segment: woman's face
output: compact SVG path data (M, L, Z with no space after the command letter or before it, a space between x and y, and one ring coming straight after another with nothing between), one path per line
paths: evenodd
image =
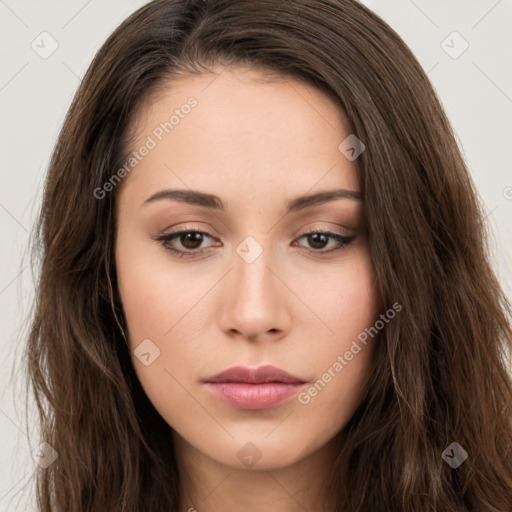
M178 446L232 467L276 468L290 465L318 452L345 426L361 400L371 366L376 339L363 344L357 338L379 318L381 302L365 233L365 220L356 163L337 148L351 132L338 106L316 89L293 80L265 82L257 72L229 67L217 75L184 78L172 83L160 98L143 109L136 121L137 138L131 150L136 151L118 193L116 255L119 289L127 323L134 367L148 398L173 430ZM342 191L334 198L323 200L318 194Z

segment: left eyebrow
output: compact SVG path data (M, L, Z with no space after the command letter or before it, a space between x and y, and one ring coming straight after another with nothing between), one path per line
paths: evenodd
M143 205L162 199L168 199L208 208L220 210L225 210L224 204L218 196L193 190L173 190L167 189L155 193L146 200ZM287 202L287 213L294 212L336 200L341 199L348 199L363 202L361 192L342 189L336 189L307 195L300 196L292 200Z
M298 197L296 199L292 200L287 203L287 213L294 212L339 199L349 199L361 202L363 201L361 192L342 189L336 189Z

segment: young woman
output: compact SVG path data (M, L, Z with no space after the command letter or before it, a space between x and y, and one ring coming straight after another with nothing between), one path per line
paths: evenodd
M213 511L510 511L512 500L512 405L510 308L488 261L481 208L449 123L423 70L398 35L367 8L352 0L154 0L133 14L112 34L95 57L70 108L50 164L36 243L42 250L42 264L34 319L26 354L30 379L39 409L43 442L37 478L39 510L68 512Z

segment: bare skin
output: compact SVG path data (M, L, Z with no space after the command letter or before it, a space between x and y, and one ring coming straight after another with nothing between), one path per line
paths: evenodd
M331 469L340 433L360 403L371 368L376 339L366 345L337 372L332 369L339 356L345 354L359 334L378 319L382 305L365 232L363 202L353 195L361 190L357 168L337 147L351 132L339 107L320 91L294 80L265 81L262 73L240 68L217 68L215 73L173 81L160 97L142 109L136 121L137 135L133 150L143 146L149 134L157 143L123 181L118 196L116 255L119 289L127 321L132 352L147 338L161 353L147 366L134 354L133 364L147 396L172 429L180 470L188 479L182 490L182 511L292 512L333 509L321 488ZM277 405L266 409L245 409L228 404L214 396L203 380L234 365L255 368L268 364L281 368L305 382L298 392ZM225 206L222 210L153 195L168 189L194 190L218 196ZM300 196L341 189L353 194L286 213L288 202ZM191 96L198 101L159 142L153 131ZM307 393L330 367L332 375L318 392ZM163 242L161 237L181 230L193 233ZM321 230L345 237L343 244L331 236L313 235ZM170 251L169 247L193 254L180 257Z

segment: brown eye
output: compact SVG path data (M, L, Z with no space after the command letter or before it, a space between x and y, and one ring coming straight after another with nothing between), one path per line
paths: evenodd
M307 235L307 239L310 244L311 247L315 249L322 249L327 245L329 241L329 237L326 234L322 233L315 233Z
M213 239L213 236L203 231L188 229L190 230L182 230L160 236L156 240L160 242L166 250L170 251L180 256L193 256L203 251L201 246L207 237Z
M338 250L350 244L355 238L355 236L347 236L327 231L314 231L302 235L299 239L306 239L311 250L311 252L326 253ZM332 249L323 250L332 240L338 243Z
M203 234L200 232L195 231L183 233L179 235L178 239L183 246L187 249L193 250L200 247L203 240Z

